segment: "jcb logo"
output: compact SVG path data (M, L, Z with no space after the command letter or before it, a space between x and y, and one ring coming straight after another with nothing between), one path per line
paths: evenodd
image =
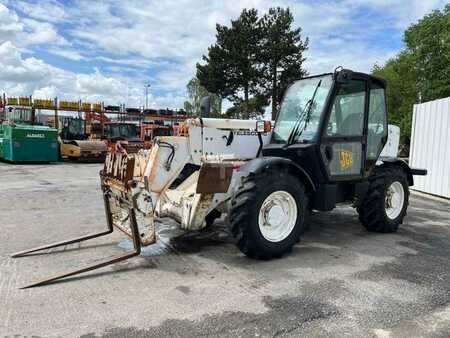
M340 164L342 169L345 169L353 165L353 156L352 151L345 150L341 150L340 153Z

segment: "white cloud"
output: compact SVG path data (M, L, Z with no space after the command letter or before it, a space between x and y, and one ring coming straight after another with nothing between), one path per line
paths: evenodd
M52 22L59 22L64 21L67 17L66 13L63 6L57 1L53 0L40 0L36 2L24 1L20 1L16 0L14 3L15 7L29 17L40 20Z
M24 83L36 81L49 76L51 67L42 61L32 57L26 59L22 59L19 49L8 40L0 45L0 69L2 70L0 73L0 80L8 82Z
M381 15L385 16L390 19L388 24L391 24L402 31L425 15L433 10L442 8L449 2L446 0L345 0L350 5L368 8L377 9Z
M59 35L56 29L53 24L34 20L32 19L23 19L22 21L25 25L25 31L22 35L22 39L18 41L23 45L27 46L30 45L47 44L64 45L68 45L66 39Z
M52 47L48 49L47 48L47 52L63 57L70 60L77 61L85 59L85 57L80 53L75 50L65 49L64 49L57 47Z
M58 89L53 85L49 86L47 86L36 89L33 91L32 96L38 98L51 99L56 97L58 93Z
M0 42L3 41L7 38L13 36L18 33L23 31L23 24L19 22L18 16L15 12L11 12L7 7L0 3Z
M15 45L19 46L23 48L33 45L47 44L54 45L63 45L67 46L68 42L59 34L56 28L52 23L26 18L20 18L15 11L11 10L0 2L0 42L8 41L14 41Z
M110 93L117 93L121 89L122 83L114 78L106 77L100 73L98 69L96 69L94 74L78 74L76 77L76 87L78 92L82 94L89 95L93 93L97 95L104 95Z
M131 106L142 106L144 102L143 88L132 79L123 77L112 77L104 74L96 68L92 73L82 74L64 70L50 65L41 60L34 57L24 58L18 47L8 41L0 44L0 90L4 90L9 95L32 95L38 98L52 98L57 96L61 99L93 101L91 102L103 101L109 104L116 104L127 102ZM150 92L149 101L157 106L173 108L181 107L185 99L183 95L167 94L169 95L154 97Z
M390 51L378 46L372 46L366 38L377 34L376 28L381 24L355 28L353 21L353 13L367 4L352 4L348 1L306 3L284 0L243 0L238 3L227 1L194 1L183 0L179 1L161 0L150 5L148 1L133 0L121 2L105 1L94 5L83 0L78 10L78 15L92 11L94 20L86 19L71 32L75 37L97 44L100 49L109 53L120 55L120 59L126 59L127 53L136 53L146 60L161 58L176 60L173 67L160 70L154 82L155 88L182 91L189 80L195 73L195 64L201 60L201 55L207 52L207 47L215 41L215 23L228 24L231 19L237 17L243 8L256 7L261 14L273 6L290 7L295 18L295 25L303 27L303 37L310 37L310 49L307 53L308 59L306 64L311 72L319 72L330 71L340 64L351 66L357 64L360 71L369 71L372 66L372 59L382 63L387 55L391 55ZM355 58L349 50L361 49L360 58L355 64ZM333 37L333 34L341 34L340 38ZM403 1L403 9L408 6Z

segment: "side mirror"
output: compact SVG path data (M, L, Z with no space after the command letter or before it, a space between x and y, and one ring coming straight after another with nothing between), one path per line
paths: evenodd
M206 96L201 99L200 105L200 109L201 117L209 117L211 109L211 101L209 96Z

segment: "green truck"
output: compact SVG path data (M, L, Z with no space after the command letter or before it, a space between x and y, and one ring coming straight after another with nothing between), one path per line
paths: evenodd
M59 155L58 134L56 129L45 126L21 124L9 123L5 123L0 126L0 159L7 161L16 163L23 162L53 162L58 161Z

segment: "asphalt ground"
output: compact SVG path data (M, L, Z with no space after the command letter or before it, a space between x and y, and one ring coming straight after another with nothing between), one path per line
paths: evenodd
M143 251L140 257L47 286L22 290L18 288L37 279L123 253L131 243L120 233L22 258L12 259L9 254L19 250L104 229L106 224L98 176L99 164L10 165L0 162L0 337L149 337L246 336L393 337L450 337L450 204L412 195L408 214L402 227L397 234L370 234L359 224L356 212L351 207L340 207L329 213L315 213L307 219L309 229L290 255L271 261L257 261L245 258L233 244L224 222L220 220L209 230L198 233L179 233L173 220L163 219L158 226L161 239L159 243Z

